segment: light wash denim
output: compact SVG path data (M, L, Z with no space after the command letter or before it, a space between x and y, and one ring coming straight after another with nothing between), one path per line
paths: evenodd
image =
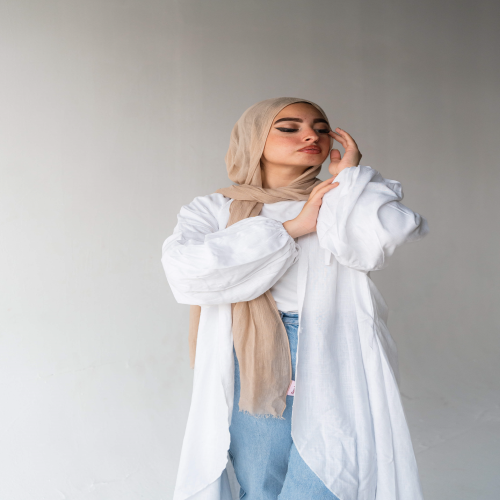
M253 500L338 500L301 458L291 437L291 419L294 396L286 396L286 408L283 414L284 420L270 417L256 417L244 412L239 412L238 404L240 395L240 381L239 364L233 347L235 363L235 382L234 403L230 431L231 439L229 453L240 487L240 499ZM292 363L292 380L295 380L295 374L299 318L297 312L287 312L279 311L289 339Z

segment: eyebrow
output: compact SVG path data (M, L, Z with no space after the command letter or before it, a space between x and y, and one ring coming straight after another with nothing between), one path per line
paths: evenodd
M274 124L284 121L290 121L301 122L302 124L303 120L301 118L287 117L283 118L282 118L275 121ZM328 124L328 123L325 119L321 118L317 118L313 120L313 123L322 122Z

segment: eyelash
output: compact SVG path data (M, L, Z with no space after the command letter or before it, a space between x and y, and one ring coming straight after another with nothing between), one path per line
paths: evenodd
M298 131L298 129L294 129L279 127L275 127L279 130L283 132L290 133ZM329 129L318 129L317 131L320 133L327 134L329 131Z

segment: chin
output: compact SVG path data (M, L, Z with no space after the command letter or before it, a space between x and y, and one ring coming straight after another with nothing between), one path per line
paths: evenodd
M318 163L312 162L302 163L304 164L289 165L289 168L304 169L306 169L312 166L315 166L320 165L319 160Z

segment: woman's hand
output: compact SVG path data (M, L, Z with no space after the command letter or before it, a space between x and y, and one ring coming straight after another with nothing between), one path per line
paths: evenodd
M359 165L362 156L356 143L352 137L345 131L337 127L334 131L330 131L329 135L339 142L345 150L344 156L342 159L339 149L332 149L330 153L330 159L329 172L334 176L338 175L344 168L355 166L355 167Z
M340 184L337 182L333 182L335 176L315 186L311 192L309 198L303 207L299 215L294 219L284 222L283 225L289 234L294 238L298 237L311 232L316 231L316 226L318 213L322 203L323 197L326 193L335 188Z
M332 149L330 153L330 160L329 171L333 176L314 187L310 194L309 198L299 215L294 219L287 221L283 224L288 233L295 238L311 232L316 231L316 225L318 213L321 206L324 194L338 186L339 182L333 182L336 176L345 168L359 165L360 160L362 156L354 139L345 131L337 127L334 131L328 133L343 146L345 151L343 159L338 149Z

